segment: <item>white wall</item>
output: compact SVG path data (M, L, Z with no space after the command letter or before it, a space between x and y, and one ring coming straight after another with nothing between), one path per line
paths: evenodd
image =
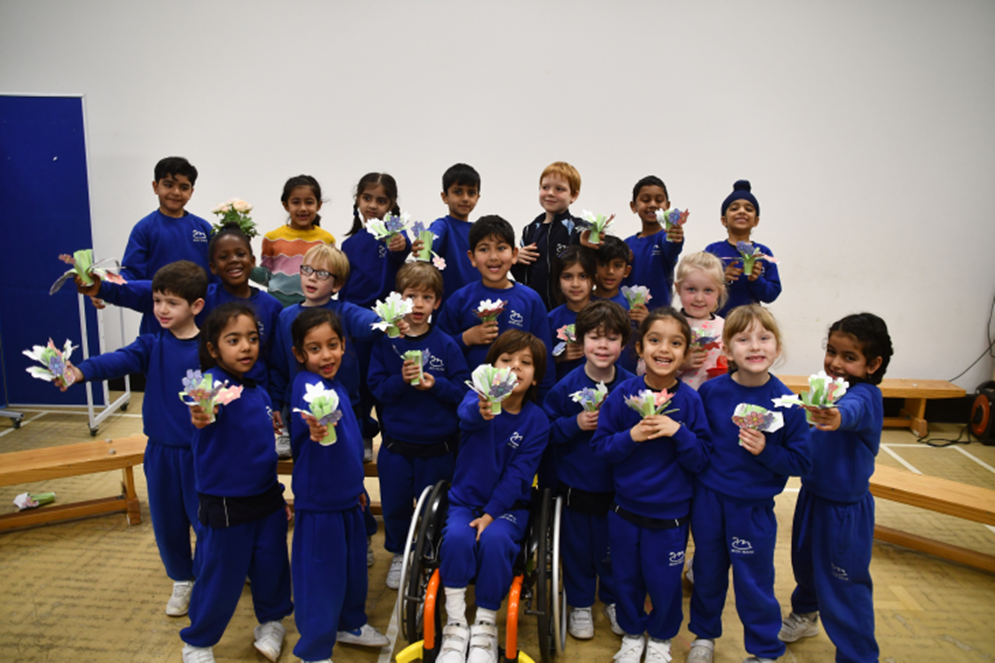
M576 165L584 178L576 208L621 215L620 234L629 235L638 227L628 208L632 185L644 174L657 174L667 182L674 204L691 209L686 252L723 237L718 208L736 178L750 178L764 213L756 237L779 255L785 291L773 307L787 332L788 358L781 372L806 373L819 369L826 325L848 313L868 308L887 319L897 349L890 376L950 379L987 348L986 325L995 290L993 192L995 177L995 4L988 1L762 2L403 2L193 2L8 0L0 4L0 92L86 93L95 245L100 255L122 255L130 227L157 205L150 186L154 162L165 155L186 155L202 173L189 209L202 216L229 196L250 200L264 232L284 222L279 195L287 176L313 173L325 187L324 226L341 239L350 224L352 187L363 173L380 169L398 177L402 208L427 221L445 213L439 198L441 173L456 160L470 162L481 172L483 196L477 213L502 213L517 229L538 213L537 180L544 165L561 158ZM969 390L993 374L988 357L957 382Z

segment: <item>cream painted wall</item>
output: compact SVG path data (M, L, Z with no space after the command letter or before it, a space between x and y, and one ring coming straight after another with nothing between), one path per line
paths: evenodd
M315 175L325 188L324 226L341 239L350 224L352 186L365 171L384 170L398 177L402 208L427 221L445 213L439 198L441 173L456 160L470 162L481 172L483 197L476 212L502 214L518 229L538 212L537 179L544 165L563 158L577 166L584 179L576 208L621 215L620 234L629 235L638 227L627 207L634 181L651 172L667 181L673 203L691 209L686 252L723 237L718 208L736 178L750 178L764 214L755 239L771 246L780 259L785 292L773 307L788 337L784 373L806 373L819 369L826 326L847 313L868 309L887 319L897 350L890 376L950 379L988 346L985 327L995 291L993 192L995 177L995 5L987 0L944 3L894 0L865 2L531 2L473 3L385 0L366 2L170 2L6 0L0 4L0 92L86 94L95 245L100 255L122 255L131 226L156 206L150 185L153 165L162 155L187 155L202 173L189 209L201 216L230 196L255 203L255 217L264 231L285 222L278 198L285 178L303 172ZM988 357L957 382L970 390L993 373Z

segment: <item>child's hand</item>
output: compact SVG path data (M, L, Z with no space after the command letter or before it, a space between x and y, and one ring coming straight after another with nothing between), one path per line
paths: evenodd
M463 333L463 341L465 345L489 345L497 338L499 329L497 321L489 321L472 327Z
M408 335L410 331L410 326L406 320L403 317L396 325L400 333L400 337L404 337Z
M582 344L574 342L567 342L564 353L560 355L563 361L573 361L582 358L584 355Z
M202 429L210 424L210 415L198 404L191 406L191 417L192 423L197 429ZM215 404L213 414L217 415L219 407Z
M490 402L482 396L478 395L479 400L478 405L479 411L482 417L486 421L490 421L494 419L495 415L492 410Z
M810 414L811 421L815 428L822 431L835 431L841 426L841 415L837 408L822 409L818 408L809 408L805 408Z
M84 377L81 371L67 360L66 362L66 367L71 371L74 377L73 384L84 381ZM59 388L61 392L65 392L70 385L65 385L61 376L57 376L54 381L54 384Z
M293 519L293 510L289 504L285 504L285 510L288 523L289 521L290 523Z
M409 384L415 379L420 377L419 384L411 386L417 389L422 390L429 390L435 385L435 379L431 373L420 371L418 364L411 360L405 360L402 366L402 379Z
M360 506L362 511L365 511L368 505L367 499L365 493L361 493L358 497L358 503Z
M734 283L743 273L742 263L733 260L725 269L725 279L727 283Z
M629 318L639 324L641 324L648 316L648 310L644 303L632 308L628 312Z
M407 244L404 237L400 234L395 234L390 240L387 245L387 248L392 252L400 252L405 250Z
M748 278L751 281L755 281L758 277L762 275L764 268L762 260L758 259L754 263L752 271Z
M92 285L86 286L79 276L76 276L74 280L79 293L88 296L95 300L99 295L101 284L101 279L95 274L90 276L93 282Z
M577 415L577 422L581 431L592 431L596 429L599 415L599 411L589 412L586 411L582 412Z
M684 230L682 225L679 225L667 231L667 237L668 241L678 243L683 242L684 238Z
M686 360L682 368L685 370L696 370L701 368L704 364L707 357L707 350L699 347L693 347L690 351Z
M99 310L106 308L106 303L102 299L95 297L90 297L91 302L94 307Z
M469 526L477 530L476 540L479 542L482 533L495 519L486 513L479 518L475 519L469 523Z
M411 250L412 253L417 255L425 248L425 244L423 240L419 238L412 243Z
M580 245L590 249L597 250L600 248L600 244L595 244L589 241L590 233L591 233L590 229L586 229L581 232L579 240Z
M281 434L282 430L284 426L281 413L274 409L272 417L274 431L277 435Z
M763 433L754 429L744 428L740 428L739 435L740 445L754 455L758 455L765 449L765 437Z
M539 254L536 243L532 243L519 249L516 260L516 264L523 264L530 265L536 261L539 257Z
M301 413L302 419L308 424L310 433L310 440L317 442L321 442L328 433L327 425L319 424L318 420L313 415L306 413Z
M643 419L635 426L631 430L631 436L634 442L641 442L662 437L672 437L680 427L681 425L666 415L654 415Z

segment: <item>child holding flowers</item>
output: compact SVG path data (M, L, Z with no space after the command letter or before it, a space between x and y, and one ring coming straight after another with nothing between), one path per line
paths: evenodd
M294 461L293 481L296 519L293 544L292 574L296 599L295 620L301 636L293 652L304 661L329 661L336 641L375 647L385 646L390 641L367 623L365 608L368 585L366 566L366 530L363 514L368 506L363 484L364 474L362 441L346 390L336 378L346 347L342 326L334 312L313 306L297 316L292 325L293 353L302 370L294 380L291 402L297 412L290 421Z
M625 242L632 252L632 269L625 281L626 285L642 285L648 287L653 296L652 308L669 306L675 265L683 247L684 237L683 223L687 220L687 213L680 210L671 210L667 187L660 178L651 175L642 178L634 185L630 210L640 218L642 227L640 232L627 238ZM674 212L673 219L664 217L665 212Z
M479 663L498 663L498 635L496 615L512 579L512 565L526 531L533 480L548 439L549 423L546 414L534 401L545 371L547 351L540 339L526 332L512 329L498 337L488 351L486 362L499 369L509 370L518 379L511 393L503 400L500 414L494 414L491 401L476 392L468 392L458 407L462 439L449 498L450 503L440 555L440 572L448 620L443 632L439 663L464 663L469 648L473 648L469 660ZM469 628L466 613L466 587L474 577L477 608L474 624Z
M706 416L697 392L676 378L692 337L686 319L668 306L651 311L636 332L635 348L646 365L646 376L632 378L615 388L602 405L593 442L595 457L611 466L615 496L608 520L613 575L616 583L618 624L625 634L615 660L621 663L639 663L645 649L648 661L670 661L670 639L678 633L682 619L682 596L681 581L693 489L693 476L707 465L712 443ZM654 608L648 616L644 609L647 590Z
M261 266L254 268L251 273L252 280L267 287L269 293L285 307L305 300L301 285L300 267L303 257L310 248L322 244L335 245L335 237L319 227L321 218L318 213L322 206L322 194L320 185L314 177L304 174L287 179L281 197L281 203L289 215L287 223L276 229L265 234L262 241Z
M721 205L721 220L728 232L728 239L712 243L704 250L719 257L725 266L725 279L729 298L717 313L722 316L735 307L752 303L772 303L781 294L781 286L777 266L769 247L751 241L752 230L760 223L760 208L756 197L752 194L750 181L740 180L734 184L732 193L728 195ZM752 268L747 273L744 268L748 265Z
M723 353L722 339L724 322L715 312L724 302L726 295L723 264L717 257L707 252L696 252L683 257L677 267L675 288L682 307L681 312L688 320L692 333L692 342L680 375L682 381L697 389L706 381L727 371L727 363Z
M723 336L724 352L733 372L702 384L699 391L708 419L714 449L708 466L697 475L691 513L691 527L695 542L693 569L695 582L690 607L690 630L697 635L687 661L695 663L711 663L716 639L722 634L722 614L728 587L729 567L732 566L737 610L744 627L746 651L750 654L749 663L768 662L782 656L786 648L777 638L781 623L780 607L774 592L774 550L778 525L774 513L774 497L782 492L788 477L806 474L811 468L808 427L802 410L773 411L773 400L792 393L769 370L781 354L782 341L778 325L769 311L755 304L734 309L725 321Z
M576 333L586 361L558 382L546 398L543 406L550 418L550 441L560 492L567 499L562 530L564 586L572 607L569 616L569 632L577 639L594 638L593 609L596 585L613 631L622 634L616 619L616 595L608 544L608 512L614 496L611 467L595 458L591 440L598 425L600 408L608 394L634 376L616 364L631 332L629 320L623 308L610 301L598 301L590 304L576 315Z
M574 369L583 364L584 358L582 342L575 332L575 323L579 312L590 302L596 271L594 256L590 250L578 245L573 245L562 250L556 257L553 269L553 281L558 284L557 297L558 306L548 313L550 336L554 344L552 353L556 364L556 380L559 381Z

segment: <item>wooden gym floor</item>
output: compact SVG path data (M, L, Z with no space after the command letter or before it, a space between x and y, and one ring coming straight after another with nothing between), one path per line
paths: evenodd
M172 588L159 560L148 515L143 473L135 472L144 516L141 524L130 528L120 514L0 534L0 660L23 662L179 661L182 644L177 633L189 620L167 617L163 610ZM995 576L877 541L873 559L877 632L882 661L908 663L927 661L992 661L995 657ZM923 473L995 489L995 448L976 443L935 450L918 443L908 431L886 431L878 462L893 467L914 467ZM995 529L878 499L877 520L881 524L995 555ZM26 409L25 424L17 431L0 418L0 453L90 441L85 414ZM14 511L13 496L24 491L56 491L59 501L88 499L113 493L120 481L119 471L7 488L0 492L0 514ZM214 651L218 661L265 661L252 647L253 613L248 588L225 635ZM367 608L371 624L392 635L391 617L397 594L383 586L391 556L382 549L382 533L373 539L377 563L371 570ZM791 520L799 483L794 478L776 504L780 529L776 560L778 597L786 613L793 584L789 556ZM596 638L587 642L568 641L567 661L608 661L618 648L619 639L610 632L598 605L595 610ZM716 663L740 662L746 655L731 589L724 617L726 635L717 642ZM790 645L782 660L803 663L833 661L833 646L824 634ZM99 439L141 433L141 394L134 394L128 413L111 417L100 427ZM338 645L332 658L337 662L390 663L391 653ZM674 661L683 662L693 636L686 628L689 588L685 589L685 626L673 643ZM521 628L523 649L537 658L534 618L525 618ZM289 632L281 661L298 661L291 651L298 638L292 617L284 622ZM957 427L933 425L933 436L955 437ZM375 500L378 491L375 479L367 481Z

